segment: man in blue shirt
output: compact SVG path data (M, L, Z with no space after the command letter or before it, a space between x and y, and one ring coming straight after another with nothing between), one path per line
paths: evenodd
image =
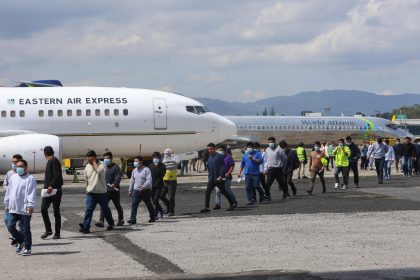
M209 154L207 166L208 170L208 183L205 196L205 208L200 211L202 213L210 212L209 206L210 202L210 198L212 191L216 186L220 191L226 198L231 206L226 210L230 211L234 209L234 201L230 194L226 192L224 183L225 177L225 173L224 156L216 152L216 146L212 143L208 143L207 147Z
M247 149L242 159L240 170L237 177L241 178L242 172L246 175L245 176L246 192L248 201L248 205L253 205L256 201L256 197L253 196L252 191L254 189L258 191L261 197L264 197L264 192L261 187L259 183L260 165L263 161L261 153L257 150L253 149L254 145L251 141L246 146Z

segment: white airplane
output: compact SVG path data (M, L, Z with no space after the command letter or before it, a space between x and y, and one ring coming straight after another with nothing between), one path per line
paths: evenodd
M84 157L87 151L93 149L99 154L111 150L115 156L127 158L139 155L150 156L155 151L161 151L170 146L177 154L202 149L210 142L218 143L236 134L236 126L226 118L210 112L200 103L192 99L177 94L153 90L120 88L92 87L5 87L0 89L0 172L5 172L10 169L10 162L13 154L21 154L28 162L31 172L39 172L44 170L46 164L42 149L47 145L52 146L60 158L77 158Z

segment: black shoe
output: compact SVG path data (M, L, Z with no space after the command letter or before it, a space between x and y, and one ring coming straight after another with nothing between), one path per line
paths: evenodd
M249 206L254 205L254 202L249 202L245 205Z
M103 228L104 227L104 223L102 222L96 222L95 225L96 227Z
M324 195L326 192L325 188L322 192Z
M167 215L170 217L176 216L175 215L175 213L173 212L171 212Z
M57 233L59 234L55 233L52 238L52 239L56 240L61 238L59 233Z
M136 224L136 221L130 220L131 219L127 220L127 222L129 225L133 225Z
M17 241L15 239L11 238L9 239L13 240L11 242L11 246L15 246L17 243Z
M112 225L108 225L106 230L109 231L113 230L114 228L114 226Z
M308 179L308 177L306 176L301 177L304 179Z
M233 211L235 209L234 205L231 205L230 207L225 210L227 211Z
M123 226L124 225L124 221L122 220L121 220L117 222L116 226Z
M221 206L215 206L215 208L214 206L212 210L220 210L221 208Z
M53 235L54 234L50 231L48 231L46 232L40 236L42 238L40 239L45 239L49 236Z
M212 211L208 208L202 208L204 209L200 210L200 213L207 213Z
M262 202L264 202L264 197L260 197L259 200L260 204Z
M285 200L289 200L290 199L290 195L286 194L288 195L284 195L282 199Z
M238 206L237 202L236 204L235 202L233 205L234 208L237 208Z
M165 215L169 214L169 210L165 210L164 214L167 214Z
M80 229L84 229L84 224L83 223L79 223L79 225Z
M310 195L312 195L312 191L311 190L307 190L307 193Z
M383 184L383 182L381 181L377 182L380 184Z
M149 223L153 223L157 221L154 219L149 219Z
M80 231L79 232L83 233L84 234L89 234L90 233L90 229L86 228L82 228L78 230Z

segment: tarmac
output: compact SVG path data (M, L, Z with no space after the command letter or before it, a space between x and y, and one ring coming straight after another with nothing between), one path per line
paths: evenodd
M31 257L23 257L15 254L4 225L0 230L0 272L0 279L231 279L255 279L259 280L290 279L420 279L420 191L419 177L406 178L398 174L382 185L378 185L373 171L362 171L359 189L354 189L351 175L349 191L333 188L332 172L327 173L327 194L322 194L319 180L317 180L313 197L306 194L309 179L294 180L298 190L298 196L284 201L276 183L272 186L273 201L246 207L244 183L234 182L233 187L240 206L232 213L221 210L203 214L198 211L204 207L204 194L207 174L199 173L179 178L179 186L176 198L176 216L162 219L152 224L148 222L148 215L144 204L139 207L138 225L117 227L109 232L91 225L92 234L85 235L78 233L78 224L82 219L85 207L85 182L71 183L71 177L66 176L62 205L63 227L60 240L39 239L44 230L40 212L40 199L32 220L33 247ZM128 179L123 179L121 195L126 220L130 213L130 204L127 192ZM227 202L223 197L222 208L227 208ZM111 202L111 208L115 218L117 213ZM93 222L100 216L98 207ZM5 194L0 190L0 200ZM50 209L51 221L55 220ZM40 180L43 175L35 175Z

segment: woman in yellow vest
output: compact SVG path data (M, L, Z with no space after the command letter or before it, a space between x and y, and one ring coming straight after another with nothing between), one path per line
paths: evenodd
M334 173L335 181L335 188L336 190L339 186L339 174L341 171L343 179L343 184L342 189L344 190L348 189L349 173L349 162L348 158L351 154L350 150L348 146L344 145L344 139L339 139L339 144L334 150L333 154L335 157L335 169Z

